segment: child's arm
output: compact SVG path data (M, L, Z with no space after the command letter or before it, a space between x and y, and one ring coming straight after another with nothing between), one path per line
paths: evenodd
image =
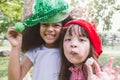
M21 50L22 38L22 34L20 33L16 33L14 30L14 28L10 28L8 29L7 38L9 42L10 42L11 46L10 56L8 66L8 79L11 80L22 80L24 76L28 71L32 65L31 61L27 58L25 58L25 59L22 63L21 65L20 62L20 54ZM26 68L25 66L26 64Z

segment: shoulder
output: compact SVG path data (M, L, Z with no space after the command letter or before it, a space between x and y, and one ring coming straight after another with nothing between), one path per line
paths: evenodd
M38 48L31 49L26 52L26 55L29 57L33 57L33 58L38 55L39 51L41 51L41 47L36 47Z
M36 51L42 50L42 46L34 48L28 50L27 53L29 52L32 53L30 52L34 53L35 52L36 54Z

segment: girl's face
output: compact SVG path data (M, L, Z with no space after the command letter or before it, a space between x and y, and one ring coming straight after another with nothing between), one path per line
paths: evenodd
M81 66L80 65L84 60L85 62L85 60L89 54L90 48L90 42L88 38L87 39L86 34L82 33L83 31L81 33L82 28L81 30L80 26L76 25L73 25L75 26L68 29L67 30L67 31L65 35L63 43L63 47L64 53L68 61L70 61L73 65L77 67L77 66Z
M58 23L50 24L42 23L40 26L40 34L42 38L45 42L45 46L48 47L55 47L56 42L59 38L59 36L61 32L62 27L62 23Z

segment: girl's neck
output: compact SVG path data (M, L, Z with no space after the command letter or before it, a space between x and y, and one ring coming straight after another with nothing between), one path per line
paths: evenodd
M57 48L58 46L54 44L45 44L45 47L50 48Z
M78 64L80 65L74 65L74 68L78 68L82 67L82 64Z

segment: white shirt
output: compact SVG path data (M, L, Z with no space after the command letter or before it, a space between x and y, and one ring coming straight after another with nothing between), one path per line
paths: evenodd
M28 58L32 61L33 65L33 71L32 80L58 80L58 77L61 63L60 60L61 62L60 57L60 53L58 48L47 48L44 46L37 48L33 50L29 50L26 54Z

